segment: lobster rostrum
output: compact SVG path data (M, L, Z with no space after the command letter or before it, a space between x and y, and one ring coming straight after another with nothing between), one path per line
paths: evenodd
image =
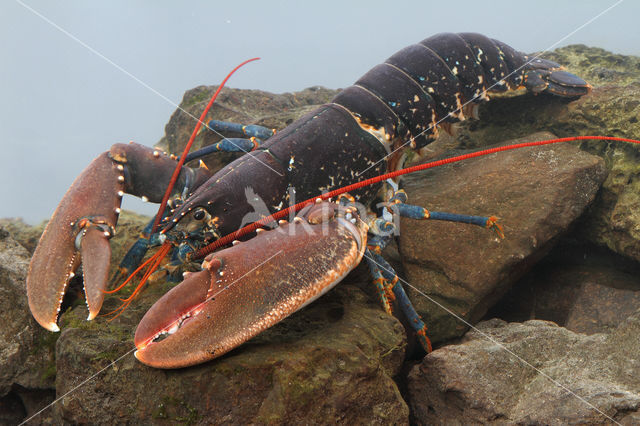
M475 33L442 33L399 51L336 96L331 102L307 114L276 134L268 129L210 121L209 129L240 133L247 139L223 140L211 149L251 151L214 174L204 168L181 167L171 194L172 201L159 234L149 224L148 238L133 248L122 265L129 272L152 243L171 241L175 247L173 261L192 258L203 246L238 229L254 207L244 192L247 187L275 213L293 198L308 199L320 193L401 168L405 146L418 152L436 138L439 126L448 131L451 124L469 117L476 118L476 105L489 99L488 93L524 88L572 98L589 93L589 84L550 61L529 57L500 42ZM318 297L359 263L365 252L377 284L393 280L395 275L375 266L385 261L377 253L391 237L366 236L368 225L379 230L388 225L379 218L365 222L352 207L327 202L301 212L295 220L205 258L201 271L187 275L185 281L162 297L145 316L136 331L137 358L150 365L169 368L194 364L221 355ZM90 320L99 313L107 286L110 255L109 238L114 235L121 198L126 193L159 203L177 163L175 158L153 149L133 143L115 145L92 162L73 183L50 220L32 257L27 280L28 303L35 319L45 328L58 332L57 320L67 284L81 263ZM413 206L404 206L401 213L417 219L442 219L497 228L494 218L428 212ZM357 188L351 194L364 205L372 203L382 184ZM391 199L391 204L405 205L401 191ZM390 286L378 285L383 305ZM185 158L191 160L211 151L206 148ZM154 343L154 339L168 330L171 336ZM395 296L402 298L403 291L392 285Z

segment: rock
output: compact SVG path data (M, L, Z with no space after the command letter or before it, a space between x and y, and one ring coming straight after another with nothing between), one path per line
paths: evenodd
M45 227L47 222L45 221L35 226L32 226L26 223L20 218L6 218L0 219L0 227L4 228L19 244L28 250L28 252L32 254L39 241L41 235Z
M486 318L498 317L508 321L522 321L530 319L539 319L552 321L574 332L591 334L613 330L640 307L640 267L635 263L606 249L583 244L575 240L562 240L537 267L520 280L488 314Z
M639 81L640 71L640 58L635 56L630 56L612 53L601 48L594 47L590 47L583 45L571 45L565 47L559 48L552 52L545 53L545 58L561 63L568 69L576 73L589 82L592 86L603 86L614 85L622 86Z
M320 105L328 102L340 91L314 86L298 92L279 94L274 94L258 90L247 90L224 88L209 113L205 121L213 119L248 124L256 124L279 130L287 126L296 119ZM174 112L165 128L165 135L157 144L169 152L180 156L196 124L196 118L200 116L218 86L199 86L186 92L178 109ZM217 153L202 158L213 173L242 154L236 153ZM192 151L219 141L222 138L211 131L202 131L195 140Z
M447 346L433 352L409 372L408 384L413 418L416 424L437 424L441 423L476 424L492 423L503 424L608 424L614 421L624 424L636 424L640 417L640 377L637 373L640 367L640 310L609 334L585 335L574 333L549 322L535 320L522 323L508 323L496 319L480 323L477 328L466 335L460 344Z
M68 312L62 319L65 325L57 346L57 390L61 395L107 366L105 371L83 385L81 392L73 392L56 406L55 422L110 424L114 422L145 422L161 420L226 424L251 423L298 423L314 419L327 422L408 423L408 409L392 377L398 373L403 361L406 339L400 323L383 312L357 288L342 284L320 300L225 356L209 363L173 371L148 368L134 359L131 352L135 324L154 297L150 293L110 324L100 320L91 324L83 323L84 310Z
M33 320L29 312L26 295L25 281L30 256L26 249L17 243L4 228L0 227L0 321L3 325L0 330L0 418L4 417L3 408L19 406L24 415L29 415L42 405L30 404L34 398L43 404L51 400L53 395L51 390L54 389L55 367L53 356L53 348L57 336L46 332ZM22 390L26 388L33 390L29 400L21 398L26 395Z
M640 58L615 54L602 49L576 45L558 49L544 56L566 66L569 71L586 79L594 88L589 95L573 100L549 96L536 96L529 94L518 96L492 96L495 100L482 105L479 112L480 120L464 122L459 127L457 136L463 147L478 147L494 144L505 139L516 138L544 129L552 132L560 137L583 135L601 135L640 139ZM639 209L640 171L637 152L638 146L625 143L595 141L581 144L582 149L603 157L610 172L601 192L583 222L582 232L595 244L604 245L616 252L640 261L640 218Z
M471 323L478 321L509 287L546 253L593 199L605 175L602 160L568 145L557 145L516 150L471 160L407 176L404 188L409 196L409 202L431 210L487 216L495 215L501 218L506 238L501 240L487 230L449 222L401 220L400 249L408 281L412 286ZM431 339L438 342L462 335L467 327L448 312L410 288L408 292L416 308L426 321ZM509 144L551 138L551 134L535 134L530 137L505 143Z

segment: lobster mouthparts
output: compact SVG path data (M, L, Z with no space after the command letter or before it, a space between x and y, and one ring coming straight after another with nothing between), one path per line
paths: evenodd
M319 203L305 210L291 223L286 223L271 231L262 231L254 238L208 256L203 263L203 271L189 274L185 280L157 301L145 315L135 333L136 357L147 365L160 368L180 368L200 363L222 355L275 324L323 294L335 285L360 262L365 248L367 225L359 219L353 210L328 203Z

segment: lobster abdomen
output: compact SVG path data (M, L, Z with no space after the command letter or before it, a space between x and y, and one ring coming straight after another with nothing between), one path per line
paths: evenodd
M197 206L204 206L213 216L220 217L226 231L233 231L246 211L246 203L227 203L234 210L233 214L216 211L216 195L222 187L237 188L237 197L244 187L251 186L272 211L280 210L289 200L288 188L295 188L297 200L307 199L325 191L378 175L398 168L402 149L405 145L418 150L436 139L438 123L449 123L462 120L473 112L471 107L488 99L487 91L500 92L524 86L535 93L545 91L562 96L578 96L588 93L590 86L580 78L564 71L554 62L538 59L531 61L528 56L500 42L475 33L441 33L405 48L368 72L353 85L340 92L331 102L300 118L252 152L242 157L220 171L196 192L174 215L174 220ZM368 186L353 194L364 203L370 203L379 187ZM281 176L273 178L274 170Z

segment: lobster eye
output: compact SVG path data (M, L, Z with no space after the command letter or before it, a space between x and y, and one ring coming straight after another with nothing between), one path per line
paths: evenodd
M196 210L193 215L194 219L201 221L202 220L205 218L206 214L205 210L201 208L200 208Z

